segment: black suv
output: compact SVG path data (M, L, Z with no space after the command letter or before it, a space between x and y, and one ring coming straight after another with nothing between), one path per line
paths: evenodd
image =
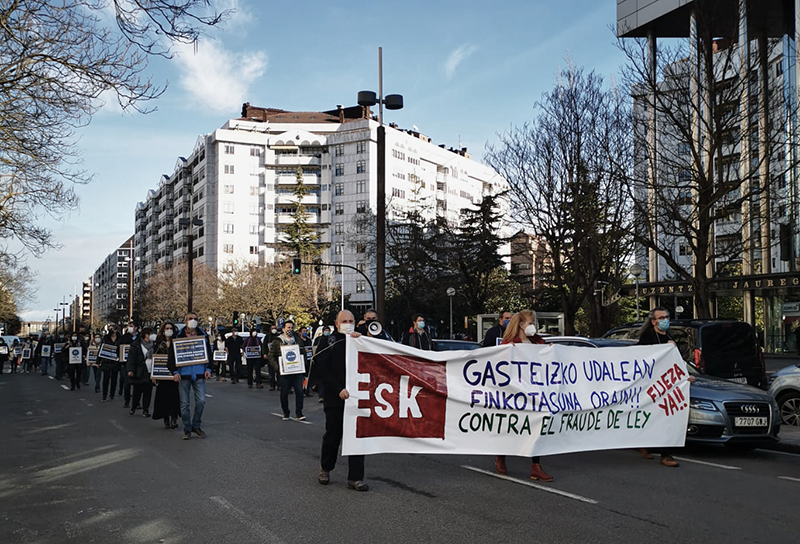
M768 384L762 350L758 343L752 326L745 322L730 320L689 320L677 319L670 322L669 333L673 337L684 360L694 363L695 367L702 373L740 383L766 389ZM637 339L641 323L634 323L612 329L605 334L604 338Z

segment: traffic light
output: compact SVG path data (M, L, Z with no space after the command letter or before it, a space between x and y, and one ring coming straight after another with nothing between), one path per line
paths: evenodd
M292 268L292 273L298 276L301 272L301 259L299 258L294 258L292 262L293 263Z
M239 313L238 311L234 311L233 314L233 327L238 327L239 323Z
M314 262L314 266L315 272L318 275L322 274L321 273L321 259L317 258Z

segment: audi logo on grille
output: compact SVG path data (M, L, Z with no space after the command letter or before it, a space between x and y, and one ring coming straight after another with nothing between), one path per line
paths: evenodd
M758 406L754 405L742 405L741 408L742 412L746 414L755 414L759 413L760 410Z

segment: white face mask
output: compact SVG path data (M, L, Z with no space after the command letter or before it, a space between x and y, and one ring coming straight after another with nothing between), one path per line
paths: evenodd
M157 335L156 334L152 334L149 336L150 342L155 342L157 337Z
M191 329L193 330L197 328L198 322L196 319L191 319L187 322L187 326Z
M341 323L338 328L340 333L348 335L354 332L355 325L352 323Z
M529 324L525 329L524 331L526 336L532 337L532 336L536 335L537 332L536 327L534 324Z
M251 337L255 337L257 334L257 332L255 331L251 331Z
M171 329L167 329L164 331L165 337L167 337L168 338L173 336L173 330Z
M71 339L73 342L77 341L77 336L72 336Z
M128 326L127 331L129 334L133 334L134 333L134 329L133 327L129 327Z
M98 344L101 342L101 338L99 337L95 337L95 343L99 343Z

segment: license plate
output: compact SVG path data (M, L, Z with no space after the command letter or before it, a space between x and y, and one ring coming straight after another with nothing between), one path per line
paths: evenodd
M729 378L728 381L731 381L737 383L743 384L747 384L747 378L745 377L736 377L734 378Z
M766 427L768 424L768 417L734 417L734 425L738 427Z

